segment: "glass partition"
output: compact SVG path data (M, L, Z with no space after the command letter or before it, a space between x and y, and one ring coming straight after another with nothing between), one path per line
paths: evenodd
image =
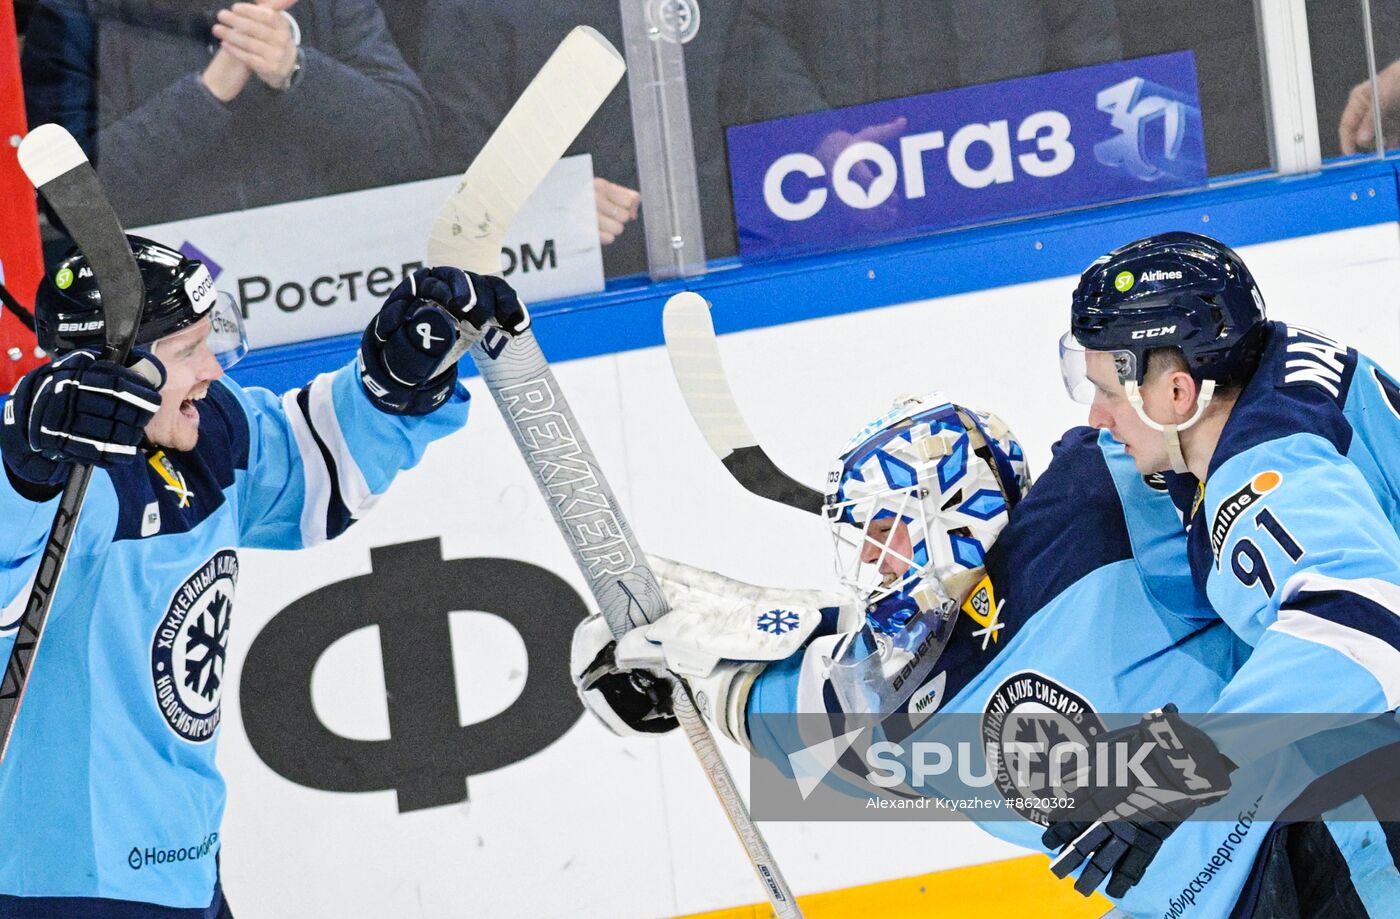
M31 124L55 120L72 130L93 158L125 223L206 258L244 308L255 345L353 331L418 259L437 207L516 97L570 27L591 24L627 53L632 72L583 132L558 170L507 248L503 267L528 299L536 301L601 288L604 277L689 274L699 249L712 265L862 245L1274 174L1278 156L1261 17L1258 2L1201 0L594 0L552 5L511 0L285 0L35 0L20 5L23 77ZM1330 164L1375 155L1378 111L1383 149L1400 144L1400 0L1306 0L1306 28L1321 155Z
M1386 0L1346 0L1339 2L1308 0L1308 18L1312 41L1312 63L1315 85L1323 156L1336 162L1368 158L1400 145L1400 1Z
M1202 186L1215 179L1270 169L1270 142L1254 4L1212 0L956 0L940 3L888 0L857 4L836 0L699 0L701 29L725 33L721 42L685 49L706 239L711 258L736 252L747 258L837 248Z
M124 224L207 260L218 284L240 299L255 346L353 331L360 328L406 271L422 259L431 222L459 176L549 54L575 25L590 24L622 48L618 0L551 5L505 0L73 0L35 0L26 7L21 68L30 124L56 121L74 133L93 161ZM602 289L605 277L645 272L647 263L626 84L612 94L575 143L564 160L513 226L502 266L528 302Z
M1400 147L1400 3L1395 0L1362 0L1369 21L1375 65L1375 86L1380 87L1375 94L1378 101L1377 108L1381 117L1380 132L1381 144L1372 148L1387 151Z
M1325 161L1335 161L1340 157L1368 157L1375 154L1375 122L1371 96L1371 64L1368 60L1366 28L1367 12L1365 0L1308 0L1306 7L1313 81L1319 131L1320 151ZM1383 54L1379 47L1375 47L1376 54Z
M1237 0L1174 0L1170 4L1143 0L1115 0L1114 5L1122 37L1123 57L1128 60L1170 52L1190 50L1194 57L1209 177L1218 178L1269 169L1271 162L1259 32L1254 4Z

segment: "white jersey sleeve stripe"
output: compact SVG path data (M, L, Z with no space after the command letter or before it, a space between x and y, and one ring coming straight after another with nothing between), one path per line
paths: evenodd
M339 487L341 500L352 517L358 518L371 509L379 498L371 490L345 438L334 408L332 373L324 373L317 378L309 388L309 402L310 422L323 445L331 454Z
M1380 684L1391 709L1400 704L1400 585L1374 578L1341 578L1304 570L1285 582L1281 595L1283 604L1273 629L1334 649L1367 669Z
M1281 594L1281 602L1286 603L1300 594L1331 591L1343 591L1361 596L1399 616L1400 614L1400 585L1376 578L1338 578L1311 571L1302 571L1288 579L1284 584Z
M311 546L327 540L326 524L331 494L330 475L307 418L302 412L299 402L300 388L288 391L282 398L282 405L297 446L302 463L306 497L301 509L300 526L303 546Z
M1389 707L1393 709L1400 706L1400 653L1387 642L1366 632L1297 610L1286 608L1280 611L1278 619L1270 629L1329 648L1354 661L1372 674L1380 685Z

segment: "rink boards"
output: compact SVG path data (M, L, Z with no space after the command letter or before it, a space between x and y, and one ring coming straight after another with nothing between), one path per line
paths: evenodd
M569 641L587 591L479 378L472 377L473 415L465 430L435 445L362 522L333 543L300 553L245 552L230 649L220 761L230 787L221 869L239 917L309 916L638 917L678 915L758 902L759 889L682 738L619 741L583 714L567 676ZM751 426L780 465L815 486L848 436L900 394L941 388L951 399L1002 415L1025 444L1034 471L1045 468L1050 442L1084 416L1060 386L1056 350L1076 272L1098 252L1148 231L1197 228L1253 243L1241 247L1275 318L1316 327L1400 368L1400 240L1393 172L1368 168L1298 189L1319 199L1265 213L1227 192L1218 211L1186 198L813 261L803 269L716 272L695 286L714 302L730 382ZM686 413L660 342L660 305L669 287L626 298L543 308L537 324L545 351L644 548L752 581L781 586L834 586L828 534L820 521L752 497L727 478ZM779 824L764 827L772 848L798 893L827 891L1023 855L968 824ZM245 382L303 380L351 355L348 339L260 355L239 375ZM747 786L743 752L727 746L731 767ZM372 588L389 602L356 602Z

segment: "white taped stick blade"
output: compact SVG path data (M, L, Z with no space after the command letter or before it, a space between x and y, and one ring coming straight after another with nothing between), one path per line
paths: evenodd
M670 297L663 313L663 331L674 374L688 409L711 450L740 485L758 496L810 513L822 514L824 495L783 472L768 455L744 420L725 375L708 303L694 292L684 292Z
M20 143L17 153L20 166L35 188L39 189L59 176L88 161L80 146L68 131L58 124L48 123L33 128Z
M671 297L666 303L663 314L663 330L667 351L678 386L694 420L714 453L722 459L737 449L757 445L757 440L742 417L726 378L720 356L708 302L696 292L682 292Z
M500 274L503 240L517 213L615 87L626 69L622 56L596 29L580 25L569 33L531 81L468 168L457 190L449 197L432 228L426 253L430 265L451 265L481 274Z

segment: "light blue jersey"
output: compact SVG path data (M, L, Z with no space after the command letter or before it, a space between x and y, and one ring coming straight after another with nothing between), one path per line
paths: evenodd
M1180 516L1157 476L1145 481L1121 447L1108 436L1081 427L1068 433L1057 446L1053 462L1014 511L986 560L996 599L1001 602L999 642L972 634L985 624L964 613L938 665L939 713L979 713L982 744L1006 744L1021 715L1052 710L1081 735L1061 738L1086 744L1104 728L1099 713L1142 713L1173 700L1184 713L1209 711L1250 652L1211 610L1192 583ZM1229 916L1250 883L1251 870L1270 827L1253 816L1271 802L1276 810L1303 790L1312 774L1291 757L1278 757L1258 767L1263 775L1249 800L1233 794L1170 836L1142 881L1117 903L1125 914L1144 917ZM786 769L786 754L805 745L801 738L775 735L786 722L763 714L835 709L833 695L822 690L820 638L805 655L768 668L755 685L748 707L753 742L759 753ZM997 773L996 789L1025 820L981 820L978 824L993 835L1044 853L1040 839L1050 813L1029 803L1046 793L1034 770L1026 787L1010 768ZM1359 852L1383 837L1376 831L1365 838L1346 827L1348 852ZM827 783L860 797L870 790L833 773ZM923 793L967 795L955 789L920 788ZM912 710L927 690L911 690ZM1261 787L1277 800L1255 801Z
M1273 322L1260 366L1237 401L1221 434L1203 490L1199 490L1189 515L1189 555L1194 575L1220 617L1255 651L1226 689L1213 709L1222 712L1381 713L1400 707L1400 430L1400 387L1366 356L1308 330ZM1241 764L1263 753L1258 743L1244 744L1227 732L1215 738L1224 753ZM1279 732L1278 746L1296 739Z
M458 430L467 420L468 394L461 385L440 409L425 417L397 417L380 412L366 399L352 365L282 396L221 380L201 403L199 444L190 453L151 451L144 462L94 474L0 778L0 902L9 897L104 898L183 908L205 908L213 897L225 787L215 763L225 651L239 573L238 548L298 549L343 533L384 492L398 471L416 465L429 442ZM0 653L7 653L58 499L39 504L24 499L0 476L0 596L11 602L0 635ZM81 915L80 901L48 901L44 915Z

